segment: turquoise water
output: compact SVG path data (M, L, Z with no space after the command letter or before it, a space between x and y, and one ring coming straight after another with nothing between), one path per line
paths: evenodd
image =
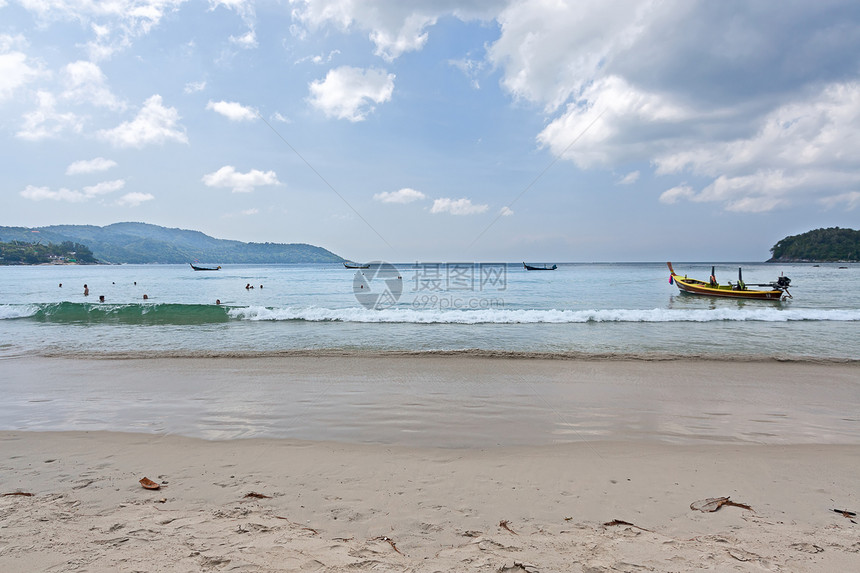
M525 271L521 264L423 263L384 264L357 271L338 265L226 265L218 272L195 272L187 265L67 266L0 267L0 356L41 355L237 355L294 352L471 351L662 358L689 356L854 360L860 357L860 295L855 286L860 265L780 265L725 263L715 265L719 281L736 280L739 265L748 284L773 282L781 272L792 279L791 298L784 302L726 300L680 294L668 281L666 263L560 264L558 270L545 272ZM704 279L710 274L711 264L674 263L677 272Z

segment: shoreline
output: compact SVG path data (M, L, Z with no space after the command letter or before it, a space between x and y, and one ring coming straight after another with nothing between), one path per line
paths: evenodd
M345 348L315 348L307 349L264 350L214 350L210 351L192 350L173 350L169 351L154 349L133 352L123 351L95 351L84 354L78 351L43 351L37 354L30 352L0 356L0 360L32 358L83 360L118 360L201 359L230 359L243 360L287 358L355 358L362 359L417 358L473 358L495 360L519 360L589 362L708 362L753 364L758 363L828 364L860 366L860 358L847 357L761 354L743 354L723 355L716 353L682 353L648 352L632 353L557 351L518 351L478 348L417 350Z
M850 570L860 556L857 523L832 509L858 510L860 481L856 468L860 445L682 445L611 442L454 450L436 448L262 439L211 441L175 436L90 432L0 432L3 449L3 494L18 492L33 494L0 496L4 543L0 549L0 570L89 570L205 571L223 569L282 571L572 571L576 572L714 570ZM721 495L752 509L727 506L709 514L690 509L693 502ZM159 491L144 490L137 481L145 476L164 485Z

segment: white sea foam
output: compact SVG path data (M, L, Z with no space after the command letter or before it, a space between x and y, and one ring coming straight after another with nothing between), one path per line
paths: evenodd
M846 322L860 321L860 309L742 308L694 309L636 309L546 310L503 309L454 310L398 308L372 310L361 307L333 308L311 306L275 308L260 306L230 308L228 315L235 320L379 323L449 324L509 324L617 323L716 322L720 321L767 322L817 321ZM0 305L0 320L32 317L40 311L40 305Z
M34 315L38 312L39 307L35 305L0 305L0 320L7 319L27 318Z
M229 313L233 319L256 321L285 321L383 323L446 324L514 324L612 322L629 323L744 321L775 322L804 321L860 321L860 310L796 309L761 308L727 309L605 309L583 310L523 310L501 309L465 310L428 310L398 309L372 310L361 308L334 309L318 307L298 307L272 308L252 306L231 309Z

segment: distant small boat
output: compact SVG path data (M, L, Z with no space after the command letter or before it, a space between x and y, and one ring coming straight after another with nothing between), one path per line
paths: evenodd
M667 263L670 273L670 284L674 283L682 293L686 293L706 296L743 299L773 300L777 301L792 297L787 288L791 281L788 277L780 276L777 281L763 284L747 284L743 281L741 268L738 269L738 283L732 284L730 280L727 285L720 285L716 280L713 267L708 282L677 275L674 270L671 262ZM750 286L755 287L769 287L768 290L749 289Z
M198 271L216 271L221 269L221 266L211 267L195 266L194 264L190 264L193 270Z
M524 261L523 263L525 270L534 271L543 271L556 270L558 265L553 264L550 268L545 265L541 266L542 267L536 266L527 265Z
M368 264L360 264L352 262L343 262L344 267L350 269L367 269L371 266Z

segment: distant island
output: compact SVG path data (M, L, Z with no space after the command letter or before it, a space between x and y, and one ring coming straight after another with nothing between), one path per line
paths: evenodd
M789 236L781 240L770 249L772 256L767 262L860 262L860 231L834 227L813 230L799 235Z
M73 248L67 252L79 253L73 257L77 263L94 262L113 264L139 264L154 263L175 264L199 261L217 264L340 263L343 258L323 248L307 244L251 243L213 238L198 231L169 228L144 223L122 222L101 227L85 225L58 225L33 228L0 226L0 241L26 252L26 256L18 261L3 259L0 264L39 264L45 262L72 262L38 258L44 249L71 243ZM90 259L79 257L82 252L87 252ZM14 258L19 255L14 250L9 253ZM5 248L1 256L7 257ZM52 253L56 256L69 256Z

